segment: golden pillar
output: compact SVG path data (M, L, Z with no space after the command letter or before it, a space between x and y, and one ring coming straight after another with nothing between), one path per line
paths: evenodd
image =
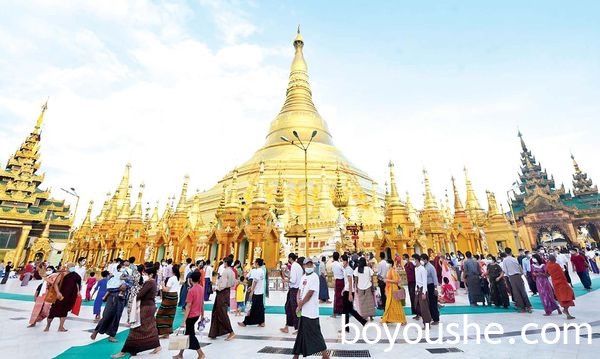
M22 229L18 244L15 250L15 254L13 260L15 266L18 266L21 262L21 257L27 241L28 235L30 232L32 228L31 226L23 226Z

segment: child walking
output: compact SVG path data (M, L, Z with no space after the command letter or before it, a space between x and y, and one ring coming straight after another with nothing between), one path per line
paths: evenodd
M244 283L246 277L242 276L241 275L238 283L236 287L236 301L237 303L236 316L241 316L243 311L245 311L246 295L246 287Z
M88 279L87 278L86 287L86 294L85 299L86 301L90 301L92 297L91 293L92 289L96 283L97 281L96 277L95 276L95 272L91 272Z

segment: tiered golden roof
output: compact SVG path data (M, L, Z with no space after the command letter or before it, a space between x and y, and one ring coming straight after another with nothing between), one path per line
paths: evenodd
M49 190L44 190L40 188L44 178L44 174L37 174L40 167L40 143L44 118L48 107L46 102L42 107L41 112L32 131L14 154L8 160L5 169L0 169L0 237L4 242L0 251L0 258L20 264L35 257L39 259L54 255L61 251L67 239L71 225L70 208L63 201L51 198ZM33 241L34 245L30 248L25 247L28 241ZM53 253L51 244L55 247Z

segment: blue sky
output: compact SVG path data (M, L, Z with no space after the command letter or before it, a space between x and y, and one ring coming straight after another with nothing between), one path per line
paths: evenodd
M42 152L48 187L77 187L84 200L102 201L104 193L115 188L125 163L132 161L134 182L146 182L146 200L153 202L177 193L184 174L190 173L192 188L208 189L230 169L249 158L263 142L268 126L282 105L293 50L291 44L297 24L301 24L315 104L329 125L336 144L357 165L383 184L386 178L388 160L396 162L400 190L410 192L414 204L422 203L422 169L426 166L439 199L449 187L452 174L463 184L462 167L467 166L483 205L487 188L503 199L519 168L517 128L521 129L530 148L555 179L570 188L570 150L594 180L600 178L596 157L598 152L600 76L600 3L593 1L564 2L554 1L505 1L493 3L476 1L253 1L91 2L69 1L5 1L0 16L0 162L2 166L31 128L43 101L50 96ZM235 145L214 153L226 140Z

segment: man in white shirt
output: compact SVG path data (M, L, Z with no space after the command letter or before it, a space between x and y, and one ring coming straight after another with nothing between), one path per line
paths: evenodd
M209 302L209 298L212 293L212 284L213 268L211 264L210 260L207 260L204 268L205 272L205 277L204 279L205 283L204 300Z
M332 256L333 257L332 270L334 281L334 294L333 309L333 313L332 317L336 318L339 313L339 315L343 314L343 298L344 276L344 272L342 264L338 261L340 256L338 252L334 252Z
M82 282L84 282L86 278L85 279L87 269L86 268L85 264L86 262L86 258L84 257L80 257L78 260L77 266L76 264L75 267L75 271L81 278Z
M285 279L289 284L289 289L287 295L285 306L286 318L286 323L284 327L280 328L280 331L284 333L288 333L288 327L293 326L297 331L298 327L298 318L296 314L297 304L297 296L303 274L304 274L303 268L297 262L298 256L291 252L288 256L288 263L291 264L290 275L290 279Z
M183 275L184 282L188 275L191 271L190 267L192 263L192 259L191 258L187 258L186 260L186 264L184 268L184 277Z
M426 326L430 324L432 319L429 309L429 304L427 290L428 292L427 283L427 271L425 267L424 268L425 260L421 259L415 263L415 280L417 304L416 311L417 309L417 315L415 319L421 317L423 321L423 325Z
M298 359L300 354L306 357L321 352L322 358L329 359L329 354L321 330L319 320L319 307L318 303L319 285L319 278L318 274L314 273L314 266L313 259L307 258L304 263L305 274L301 277L301 283L298 294L298 300L297 309L301 314L301 318L295 342L293 349L294 359Z
M386 305L386 300L387 300L385 292L386 284L385 279L387 275L388 268L388 264L386 260L386 256L384 252L380 252L380 261L378 267L377 275L378 281L378 286L380 290L381 304L378 309L384 310Z
M238 322L238 325L244 327L248 325L258 325L261 327L265 327L265 312L264 303L265 281L265 272L263 268L264 262L261 258L257 258L254 263L254 267L248 275L248 278L252 278L252 284L248 291L252 296L252 305L243 322Z

